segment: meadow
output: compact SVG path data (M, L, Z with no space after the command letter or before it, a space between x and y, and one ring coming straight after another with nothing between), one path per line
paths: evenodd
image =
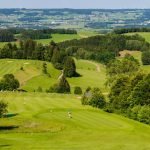
M138 34L142 36L144 38L146 38L144 39L148 42L150 42L150 33L148 32L136 32L134 33L128 33L125 35L131 35Z
M17 150L24 149L28 150L39 149L46 150L50 149L57 150L97 150L138 150L150 150L150 145L149 141L150 139L150 126L142 124L138 122L128 119L124 117L113 114L109 114L97 109L87 106L83 106L81 105L79 97L74 95L61 95L57 94L35 93L6 93L0 93L0 97L9 103L9 113L13 114L19 114L13 117L0 119L0 149L6 149ZM71 110L73 118L69 119L67 113L67 112ZM8 129L4 131L4 127Z

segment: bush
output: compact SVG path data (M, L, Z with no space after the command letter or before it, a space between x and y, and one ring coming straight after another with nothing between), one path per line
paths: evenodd
M146 105L142 107L141 108L138 113L138 120L141 122L143 122L147 124L150 124L150 106L147 105L146 107Z
M1 100L0 103L0 118L3 117L3 116L7 111L8 104L4 102Z
M106 103L104 110L105 112L112 113L114 112L112 105L110 103Z
M91 89L86 90L86 91L83 96L81 100L82 104L85 105L90 105L94 107L100 108L104 108L106 104L105 98L99 88L92 88L94 89L89 90Z
M150 50L148 51L144 51L142 54L142 59L143 65L150 65Z
M39 86L37 90L37 92L43 92L43 91L42 87Z
M70 93L70 86L68 82L64 76L62 76L57 84L55 84L51 87L50 88L47 92L54 93Z
M13 74L7 74L3 76L3 78L0 82L0 90L6 91L10 91L17 90L18 89L20 85L18 80L16 79L15 78Z
M75 87L74 92L74 94L78 94L78 95L82 94L82 90L81 87Z

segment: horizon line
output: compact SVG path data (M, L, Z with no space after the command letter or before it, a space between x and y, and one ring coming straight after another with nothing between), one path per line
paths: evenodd
M89 9L93 10L91 9L96 10L126 10L126 9L130 10L134 10L139 9L139 10L150 9L150 8L70 8L72 7L68 8L70 7L66 8L65 7L63 8L39 8L41 7L34 8L20 7L12 7L8 8L4 7L5 8L0 7L0 9L69 9L80 10L84 9L82 10L91 10Z

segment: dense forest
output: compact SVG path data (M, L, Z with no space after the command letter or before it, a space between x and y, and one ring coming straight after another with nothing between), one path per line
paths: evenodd
M59 48L62 50L67 50L65 51L69 54L68 55L74 56L78 58L84 59L95 60L102 63L107 64L110 60L115 59L116 56L119 56L119 52L126 49L131 50L148 51L150 47L150 43L146 42L144 38L138 35L129 36L113 34L108 34L106 35L102 35L76 40L66 41L58 44Z
M49 45L45 45L38 43L31 39L25 40L20 40L19 45L8 43L4 47L0 49L0 58L5 58L26 59L33 59L49 61L53 63L56 68L61 69L64 62L65 57L68 56L72 56L78 58L91 60L95 60L102 63L106 64L111 60L115 59L116 56L119 56L119 52L126 49L131 50L138 50L143 52L143 54L148 51L150 47L149 43L145 41L145 39L138 35L129 36L113 34L109 34L107 35L101 35L82 39L78 40L73 40L67 41L57 44L52 41ZM145 55L143 55L143 60L145 60Z

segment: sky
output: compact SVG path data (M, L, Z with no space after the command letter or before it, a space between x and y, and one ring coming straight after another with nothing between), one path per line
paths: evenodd
M150 8L150 0L0 0L0 8L85 8L97 8L114 9L131 8Z

